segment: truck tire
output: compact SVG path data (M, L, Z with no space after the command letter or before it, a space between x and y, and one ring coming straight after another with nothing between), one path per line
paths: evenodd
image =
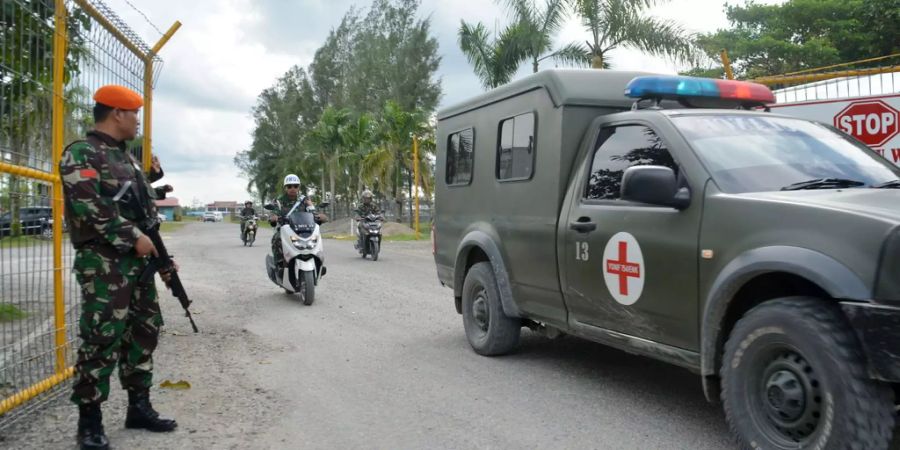
M868 378L863 355L856 337L837 306L822 299L806 297L787 297L766 302L754 308L738 321L726 342L722 370L722 400L727 420L742 449L846 449L888 449L894 425L893 391L889 385Z
M516 348L520 337L522 324L521 320L507 317L503 311L498 288L492 267L489 262L480 262L471 267L465 278L462 294L462 314L465 331L468 341L476 353L487 356L502 355L510 352Z

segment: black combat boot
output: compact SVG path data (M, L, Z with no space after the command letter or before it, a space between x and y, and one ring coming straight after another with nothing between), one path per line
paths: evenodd
M102 425L102 412L99 404L84 404L79 406L79 416L77 432L77 440L81 450L108 450L110 447Z
M173 431L177 426L176 420L160 418L159 413L154 410L149 400L149 389L143 390L128 390L129 404L126 417L125 427L133 429L144 429L155 432L168 432Z

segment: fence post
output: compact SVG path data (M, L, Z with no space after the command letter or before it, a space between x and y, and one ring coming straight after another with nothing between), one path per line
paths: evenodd
M56 365L56 375L61 375L67 370L67 346L64 295L63 290L62 231L63 233L62 212L64 206L62 194L62 181L59 177L59 164L62 155L64 134L64 75L67 46L67 11L64 0L55 0L54 42L53 47L53 93L52 116L52 167L50 171L58 175L52 184L52 197L53 265Z
M419 206L418 185L419 179L418 174L419 170L418 147L418 138L414 134L413 139L413 164L414 168L413 187L413 193L415 204L415 217L414 221L415 227L415 239L420 240L419 221Z
M161 49L181 26L180 22L176 21L159 40L144 58L145 65L144 84L144 112L143 116L144 124L142 148L142 164L145 171L149 171L151 163L152 153L152 108L153 68L154 59Z
M728 54L727 49L722 49L720 53L727 80L734 80L734 75L732 69L731 63Z

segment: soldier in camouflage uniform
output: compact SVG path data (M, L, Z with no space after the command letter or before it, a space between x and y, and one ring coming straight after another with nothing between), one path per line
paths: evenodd
M285 177L283 182L284 192L275 202L278 210L271 214L269 218L270 225L275 229L272 240L272 248L274 261L278 270L283 270L284 258L280 238L277 227L279 220L287 215L291 210L296 202L300 199L305 207L309 207L313 206L311 200L307 197L299 193L300 187L300 180L298 176L294 174L290 174Z
M143 102L138 94L120 86L106 86L96 91L94 113L96 127L84 140L73 143L64 151L59 168L63 184L66 213L72 243L76 250L74 272L82 290L82 306L78 332L82 340L76 365L76 377L71 400L79 406L78 439L82 449L106 449L110 446L103 430L100 404L108 398L111 372L118 364L120 384L128 391L129 403L125 428L141 428L153 431L173 431L177 425L175 421L161 418L149 403L149 389L152 384L153 352L157 345L159 330L163 323L155 285L137 285L137 279L147 264L146 256L157 253L152 241L139 230L138 219L157 216L151 199L172 189L168 187L156 193L145 177L138 162L126 151L125 141L135 137L138 124L137 113ZM134 194L136 200L126 204L120 200ZM161 176L161 170L155 170L149 178L155 180Z
M363 244L362 240L365 233L362 228L363 226L363 220L367 215L372 214L379 215L383 213L380 208L373 200L373 193L367 189L361 193L362 204L355 210L357 217L355 218L358 222L357 227L357 231L358 239L355 247L358 249L362 248Z
M245 207L239 212L240 220L241 218L240 236L243 241L244 238L244 234L247 222L249 218L255 216L256 212L251 201L247 200L244 204Z

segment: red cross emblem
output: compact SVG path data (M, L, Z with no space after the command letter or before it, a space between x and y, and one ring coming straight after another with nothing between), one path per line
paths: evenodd
M628 262L628 247L626 242L620 241L618 244L618 259L614 260L611 259L606 261L606 269L607 273L619 276L619 291L621 295L628 296L628 277L640 278L641 274L641 270L640 265L636 263Z

